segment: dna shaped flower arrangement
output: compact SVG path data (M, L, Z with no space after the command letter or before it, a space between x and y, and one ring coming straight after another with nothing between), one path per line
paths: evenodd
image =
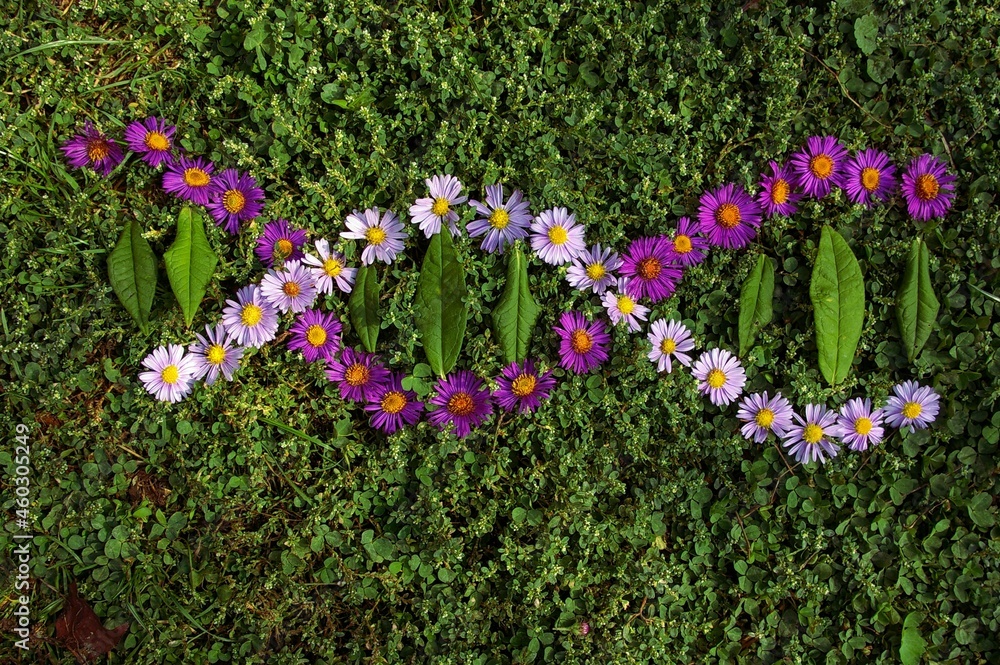
M300 351L307 362L321 362L343 399L359 404L374 428L388 435L423 419L462 438L488 421L495 408L528 415L547 399L557 381L543 359L531 359L527 353L540 308L528 286L526 246L546 265L565 266L569 286L599 298L607 317L590 319L581 311L564 311L552 332L559 340L557 365L574 374L593 372L613 353L609 326L622 326L635 334L648 322L649 358L659 372L672 373L676 363L691 370L703 395L722 409L738 401L736 414L745 438L761 444L773 433L797 462L822 462L838 454L841 443L858 452L882 442L887 427L912 430L928 427L940 409L937 392L912 380L898 384L884 406L876 409L870 396L849 398L838 412L822 404L807 404L801 415L782 394L763 392L743 396L746 374L738 357L722 347L705 350L696 357L692 332L678 320L648 320L652 305L670 298L689 267L702 262L709 251L741 249L751 242L765 218L793 215L804 197L823 198L838 186L853 204L886 205L900 190L911 218L925 220L945 215L952 205L956 179L941 160L926 153L913 159L900 176L887 154L871 147L852 154L833 136L813 137L784 164L771 161L755 195L730 182L702 194L696 219L681 217L672 233L633 239L624 252L598 244L586 246L586 229L565 206L534 213L521 191L497 183L486 186L484 200L469 200L458 177L441 173L425 180L429 195L412 203L409 219L430 240L417 287L416 317L428 363L439 378L429 399L422 401L406 373L386 367L376 350L379 327L377 263L391 264L405 249L409 234L396 212L375 207L349 214L339 240L361 245L361 267L353 267L328 238L315 238L281 218L267 223L254 252L268 272L227 299L220 321L198 334L186 350L178 344L157 348L145 358L139 377L151 396L170 403L186 398L200 381L231 380L249 359L247 352L274 340L288 319L288 348ZM125 132L125 146L151 168L163 168L162 188L188 204L179 213L177 239L164 256L170 284L190 326L218 260L204 235L200 206L230 235L264 211L264 192L252 176L229 168L220 172L205 158L180 154L173 142L176 128L155 117L130 123ZM832 386L847 377L860 339L864 313L864 285L856 257L839 232L823 227L810 292L815 311L820 371ZM465 276L453 244L464 205L476 212L465 230L486 252L507 253L506 289L494 309L493 322L506 364L492 389L469 370L456 369L466 325ZM109 258L109 275L116 293L140 326L146 329L156 280L156 258L133 220ZM911 363L928 339L939 305L930 287L927 247L918 238L912 245L897 300L900 332ZM770 321L775 268L763 255L741 290L739 334L741 350L749 346L755 330ZM90 124L61 147L70 165L108 176L125 158L123 146ZM322 295L348 296L351 324L364 350L344 345L342 321L316 304Z

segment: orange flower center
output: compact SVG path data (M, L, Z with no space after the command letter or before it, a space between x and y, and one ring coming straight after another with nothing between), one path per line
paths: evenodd
M636 269L637 274L642 278L648 280L655 279L661 273L662 269L661 263L657 258L649 257L639 262Z
M322 347L326 342L328 337L325 328L317 324L313 324L307 330L307 342L314 347Z
M772 185L770 195L772 203L779 205L787 202L790 194L790 185L785 179L777 179Z
M200 168L188 168L184 170L183 179L188 186L195 187L203 187L208 185L210 181L210 175Z
M516 397L523 398L529 396L534 392L537 381L535 376L524 373L515 378L511 384L511 391Z
M680 254L685 254L692 251L693 246L690 237L686 235L677 235L674 239L674 250Z
M364 364L356 363L349 366L344 373L345 381L350 385L356 387L366 385L369 381L370 375L370 371Z
M570 344L572 349L575 353L582 354L588 353L593 348L593 340L588 332L581 329L572 331L570 338Z
M223 196L223 206L228 213L235 214L240 212L245 208L246 200L244 194L237 190L227 190Z
M812 174L817 178L824 180L828 178L832 175L834 164L833 159L824 152L812 158L809 163L809 168Z
M144 143L150 150L163 151L169 149L170 145L169 139L163 133L152 131L147 133L144 139Z
M284 283L282 290L284 294L290 297L294 297L298 296L301 292L300 285L293 281L289 281Z
M404 393L397 391L389 391L381 398L380 406L383 412L390 414L396 414L401 412L407 404L408 401Z
M880 173L876 168L867 167L862 170L860 175L860 179L862 187L869 192L873 192L878 188L880 181Z
M473 413L475 406L474 400L470 394L465 392L458 392L451 397L447 404L448 411L454 415L459 416L467 416Z
M737 226L741 221L741 216L740 211L737 205L730 203L724 203L717 209L715 214L716 220L723 228L731 229Z
M108 157L110 153L110 148L108 142L102 138L95 138L87 142L87 153L88 157L93 163L104 159Z
M290 240L282 238L275 244L274 253L274 257L277 259L283 259L286 257L290 256L294 249L294 245Z
M939 182L935 176L931 174L923 174L916 178L915 185L916 194L919 199L923 201L927 201L935 199L938 195L940 188Z

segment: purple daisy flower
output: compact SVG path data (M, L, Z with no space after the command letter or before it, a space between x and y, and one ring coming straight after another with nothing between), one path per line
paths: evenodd
M73 168L81 168L88 165L97 173L107 177L111 172L124 158L123 150L118 143L101 132L88 120L85 124L83 132L67 140L60 148L63 152L69 165Z
M531 247L543 261L551 265L561 265L571 261L585 250L585 230L582 224L577 224L575 216L563 207L557 207L543 212L531 222Z
M819 198L826 196L834 186L841 186L843 170L848 158L848 150L833 136L814 136L808 138L806 146L791 157L790 162L796 185L802 188L807 195Z
M157 399L170 402L178 402L189 394L193 387L196 367L191 356L185 356L183 346L172 344L167 347L160 346L144 359L141 364L150 371L140 372L139 377L147 391Z
M620 270L621 275L630 278L629 287L630 294L637 298L648 297L654 304L670 297L674 291L683 274L683 270L676 265L676 255L669 240L662 236L640 238L631 242L625 254Z
M385 434L392 434L406 425L412 425L420 420L424 406L415 392L402 389L403 374L393 372L386 381L373 387L370 393L368 403L364 406L365 411L371 414L371 425Z
M329 358L326 373L327 378L332 382L337 383L342 399L358 402L366 402L371 400L376 390L382 385L389 381L390 373L383 365L377 355L358 351L346 346L338 358Z
M241 223L254 218L261 214L263 208L264 190L257 186L257 181L251 176L234 169L226 169L211 181L209 188L209 201L206 207L218 226L222 226L229 234L234 235L238 232Z
M894 396L890 396L884 410L885 422L891 426L900 429L908 428L911 433L916 429L924 429L937 418L940 406L939 396L933 388L926 386L921 386L915 381L910 380L894 387Z
M278 312L265 298L256 284L250 284L237 291L237 300L227 300L227 305L224 309L222 322L229 336L242 346L258 348L275 337L278 326Z
M459 235L459 230L456 223L459 219L459 214L453 208L467 200L467 196L459 196L463 185L454 175L436 175L431 178L425 179L425 183L429 189L430 197L418 199L409 209L409 213L412 219L425 234L429 238L440 232L442 221L446 221L453 236Z
M598 294L603 294L616 280L615 272L620 268L623 262L619 255L610 248L602 248L601 244L596 244L573 259L573 264L568 268L567 279L570 285L582 291L589 289Z
M745 423L740 429L744 437L757 443L763 443L770 432L774 432L780 438L793 424L794 411L789 401L779 393L769 399L767 391L746 396L741 402L737 414L737 418Z
M313 362L321 358L328 360L340 349L340 334L343 328L333 312L327 313L314 309L307 309L297 317L296 321L289 329L291 336L287 347L292 350L301 350L307 362Z
M630 331L636 332L641 328L640 320L645 321L650 310L646 307L635 302L634 298L629 293L628 287L630 279L619 277L617 285L617 294L609 290L604 293L602 301L614 325L626 323Z
M912 160L902 177L903 184L902 189L909 213L915 220L926 221L934 217L942 217L952 207L956 176L948 174L946 164L941 160L928 154L924 154Z
M172 161L172 139L176 130L176 126L168 125L165 120L155 117L150 117L142 121L134 121L127 126L124 136L129 149L140 155L142 160L152 167L157 167L162 163Z
M282 312L302 312L313 305L317 297L317 293L313 279L308 269L303 266L300 261L290 261L285 263L283 270L270 269L261 282L261 293L273 306Z
M590 372L608 359L608 346L610 342L610 336L606 331L605 322L598 320L588 322L581 311L563 312L554 330L560 337L560 366L576 373Z
M867 149L858 153L845 164L841 185L850 201L870 206L877 202L886 201L897 187L896 169L887 154L875 149Z
M797 211L797 203L804 195L794 188L795 177L789 165L781 165L772 159L769 163L771 175L762 174L760 182L761 191L758 195L758 201L764 212L769 218L778 215L789 217Z
M163 186L164 190L183 200L189 201L203 206L208 203L210 188L214 166L211 162L201 157L187 157L182 155L176 161L168 162L163 177Z
M804 419L797 414L793 414L797 424L792 424L782 435L783 445L798 463L809 463L815 461L823 463L826 459L836 457L839 451L839 447L833 438L840 429L836 426L837 414L823 405L808 404L805 411L806 415Z
M880 408L873 411L870 399L855 398L848 401L840 410L837 423L840 438L853 451L864 451L871 447L879 444L883 438L883 413Z
M189 353L195 363L196 371L194 376L195 380L205 379L205 384L210 386L216 381L220 373L224 376L226 380L231 381L243 355L244 349L234 345L224 325L220 323L213 328L207 325L205 329L205 335L196 334L197 341L189 346Z
M310 271L314 279L318 292L333 295L334 283L343 293L351 293L356 277L356 269L346 267L346 259L342 254L330 250L328 240L321 238L314 243L318 256L310 254L304 254L303 263L310 266Z
M746 382L745 372L737 357L728 351L719 348L715 348L703 353L692 366L692 373L699 382L698 388L701 393L708 396L711 402L717 406L728 405L739 397Z
M691 366L691 357L687 352L693 350L695 346L691 332L681 321L672 320L668 321L660 319L653 322L647 337L652 345L652 349L648 354L648 358L657 365L657 371L672 372L671 356L675 357L683 366Z
M403 225L391 210L386 210L380 220L380 211L377 206L360 213L356 210L345 219L349 231L340 234L344 239L365 240L368 244L362 252L362 263L366 266L372 264L377 259L389 264L393 262L397 253L403 251L406 235Z
M484 251L503 253L506 246L512 244L515 240L527 237L528 229L532 219L529 209L529 202L523 199L522 191L515 189L505 204L503 200L503 184L486 186L486 204L471 199L468 204L474 208L479 216L466 227L470 238L486 234L480 246Z
M273 268L278 262L288 262L303 259L302 248L308 236L305 230L292 228L286 219L277 219L266 224L262 234L258 239L254 250L260 261L269 268Z
M428 420L440 429L444 430L448 423L454 423L456 437L463 438L469 434L473 426L478 426L485 422L493 411L492 397L482 381L468 370L459 370L438 381L435 388L437 394L428 403L441 407L428 413Z
M731 249L744 247L754 238L761 223L762 211L760 205L739 185L728 183L711 191L707 191L701 196L698 215L701 232L708 237L709 243Z
M550 390L554 387L556 382L551 371L540 373L536 370L533 360L527 360L522 364L512 363L503 369L501 376L497 377L498 389L492 395L500 407L509 412L517 411L521 413L533 412L539 407L541 400L548 399Z
M699 229L697 224L688 217L681 217L678 222L678 230L671 239L675 264L684 267L693 266L703 261L709 244L706 239L697 234Z

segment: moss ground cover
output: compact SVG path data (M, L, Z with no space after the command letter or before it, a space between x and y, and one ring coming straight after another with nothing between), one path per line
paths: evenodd
M0 261L0 364L5 444L19 423L30 424L33 456L32 618L49 633L73 580L107 626L132 623L110 661L130 663L493 662L996 662L1000 599L996 455L1000 387L997 115L1000 17L991 3L872 3L854 0L816 7L778 3L333 3L100 2L0 5L10 23L0 34L0 152L0 229L6 242ZM868 395L882 402L894 384L912 377L937 388L943 411L930 430L892 435L871 453L842 455L821 467L789 467L775 445L746 442L734 413L702 399L689 372L657 376L643 336L615 328L612 358L596 373L576 377L558 370L552 398L531 418L506 416L460 441L425 424L387 439L367 426L316 366L278 343L260 350L234 383L220 381L172 407L151 400L136 377L141 359L158 344L189 343L238 288L262 273L253 248L265 220L281 216L332 240L350 211L376 205L404 213L433 173L456 172L475 193L499 179L522 189L538 210L565 205L588 227L588 241L625 247L628 238L664 232L695 211L701 192L730 181L752 189L770 159L783 160L811 134L886 151L900 168L921 152L937 154L959 178L955 208L942 220L913 221L901 204L871 208L850 204L842 190L765 223L748 251L712 251L653 312L683 318L701 343L738 349L740 287L763 255L775 265L773 312L744 355L749 391L778 388L797 405ZM67 167L57 147L88 118L111 134L151 114L171 119L184 150L253 174L266 190L266 213L234 239L210 224L207 233L220 261L190 331L163 271L148 328L141 333L113 294L106 272L107 254L133 219L160 256L173 240L179 207L147 168L121 168L108 180ZM824 224L840 231L858 258L866 287L864 328L847 380L831 389L819 370L809 286ZM379 351L397 368L412 368L418 391L432 384L412 310L426 238L413 234L405 257L392 265L380 295ZM465 262L470 316L460 367L496 377L505 363L489 322L506 277L506 264L463 234L454 240ZM895 295L915 237L924 238L940 313L922 352L910 362L896 320ZM529 280L540 310L532 352L554 360L558 343L549 332L563 310L600 307L567 286L563 271L533 261ZM4 551L3 662L74 662L67 649L40 639L26 656L8 640L13 591L10 527L0 535ZM12 474L5 470L3 506L13 516ZM13 469L13 443L0 451L0 465Z

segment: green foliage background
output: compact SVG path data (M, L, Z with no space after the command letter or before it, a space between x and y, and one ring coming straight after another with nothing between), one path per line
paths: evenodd
M998 115L1000 15L989 1L798 4L589 0L582 2L272 2L164 0L32 3L2 0L0 128L0 287L3 507L12 520L10 456L16 422L32 423L35 505L33 614L49 630L72 579L108 625L132 621L113 663L481 663L898 662L904 619L924 636L927 662L984 663L1000 659L1000 542L996 517L999 371ZM453 171L476 193L497 179L522 187L536 208L567 205L588 228L588 240L624 247L628 237L670 229L706 187L732 180L751 186L769 158L783 159L811 133L835 133L851 147L880 146L901 165L924 150L943 156L960 178L956 208L943 222L913 223L899 204L869 210L849 205L841 193L805 205L795 219L769 221L749 252L714 251L657 314L678 310L703 344L736 347L739 286L762 252L776 260L775 313L747 357L750 390L779 388L798 405L868 394L881 401L896 381L916 377L941 391L943 412L931 430L890 439L870 454L845 454L821 469L788 468L774 445L750 445L739 436L734 408L721 412L699 397L688 372L656 377L641 337L616 333L614 358L593 376L565 377L536 417L504 417L461 442L426 425L386 440L343 404L320 370L276 343L254 354L235 383L220 383L171 408L152 401L136 379L140 361L155 345L193 340L163 277L147 335L140 334L110 290L105 260L126 222L136 219L159 254L171 243L179 206L134 157L108 181L65 168L56 147L89 117L110 132L151 113L175 120L184 149L251 172L267 185L269 217L282 216L332 238L351 209L379 204L403 213L431 173ZM819 376L807 286L821 226L828 223L845 235L865 270L867 311L856 367L844 385L829 390ZM892 302L913 234L925 236L942 313L927 346L911 366L900 344ZM463 237L471 317L460 365L488 377L502 366L488 316L502 286L505 266ZM397 369L423 362L411 309L424 239L384 275L380 349ZM210 230L221 263L193 327L217 320L225 297L262 272L251 251L260 221L234 241ZM560 271L532 263L532 288L543 307L532 350L551 364L557 349L549 329L562 309L597 303L568 289ZM72 663L69 652L47 643L22 657L5 628L0 660ZM130 499L128 488L140 469L170 488L164 505ZM6 581L1 612L9 617L13 581ZM0 545L8 553L13 526L6 526Z

